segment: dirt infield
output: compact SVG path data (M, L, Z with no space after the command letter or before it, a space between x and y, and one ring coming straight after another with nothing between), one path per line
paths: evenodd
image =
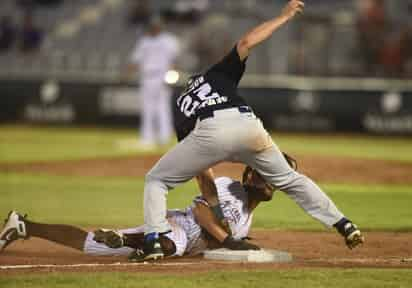
M234 263L205 260L200 257L184 257L180 259L168 259L157 264L147 264L129 265L125 258L95 257L84 255L80 252L38 239L32 239L28 241L18 241L0 255L0 274L16 274L29 272L70 271L82 272L99 271L120 271L168 273L179 274L184 273L207 272L213 270L291 269L303 267L399 267L412 268L412 233L372 232L366 233L366 245L353 251L349 250L344 246L343 241L336 233L319 232L253 231L254 242L266 248L283 250L291 253L294 257L293 263L285 264ZM412 164L399 162L329 157L297 156L299 160L299 169L317 181L332 183L391 184L412 184ZM131 156L114 158L15 164L0 164L0 172L26 172L45 173L53 175L108 177L112 176L133 177L142 177L161 156ZM240 178L243 166L236 164L222 164L217 167L216 174ZM35 265L24 268L20 265ZM57 266L38 266L52 264ZM16 266L5 269L5 266Z
M194 257L185 257L178 259L168 259L156 264L145 264L129 265L124 257L96 257L84 255L80 252L49 242L35 238L14 243L0 255L0 274L9 274L33 272L68 271L88 272L93 271L119 271L148 272L181 274L183 266L184 273L207 272L213 270L224 270L289 269L308 267L389 267L412 268L412 248L410 244L412 240L412 233L394 233L370 232L365 234L367 243L359 249L350 250L345 247L341 239L336 233L322 232L295 232L273 231L254 231L251 235L254 239L253 241L266 248L276 249L291 252L294 258L293 263L283 264L238 263L206 260L200 256ZM28 267L23 269L16 267L7 269L3 267L15 265L35 265L35 267ZM38 266L53 264L57 266Z
M403 162L359 159L329 157L301 156L297 155L299 170L315 180L330 183L341 183L382 184L412 184L412 164ZM160 155L144 156L90 159L86 160L64 161L12 164L0 164L0 171L33 172L39 172L54 175L79 176L87 176L108 177L112 176L133 177L142 177L156 162L160 157ZM216 167L216 174L239 178L241 174L242 165L238 164L221 164Z

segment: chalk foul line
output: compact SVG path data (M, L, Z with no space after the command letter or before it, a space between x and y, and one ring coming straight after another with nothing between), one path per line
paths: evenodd
M113 263L91 263L69 264L44 264L22 265L0 265L0 270L37 269L43 269L50 268L57 269L68 268L66 269L75 268L118 267L133 267L154 266L173 267L194 265L211 264L232 264L232 262L254 264L259 264L259 263L236 261L209 261L185 262L153 262L131 263L130 262L124 263L119 262ZM324 258L302 259L292 261L290 264L300 264L307 263L305 264L316 263L346 263L369 264L395 264L393 263L402 264L412 264L412 258L400 258L392 257L390 258ZM281 263L272 263L275 264L283 264ZM266 265L270 263L262 263Z
M164 263L160 262L152 263L147 262L137 263L124 263L118 262L116 263L105 263L107 264L99 263L91 263L69 264L44 264L22 265L0 265L0 269L4 270L23 269L28 269L51 268L81 268L94 267L92 268L99 267L134 267L150 265L163 266L182 266L193 265L193 262L184 262Z

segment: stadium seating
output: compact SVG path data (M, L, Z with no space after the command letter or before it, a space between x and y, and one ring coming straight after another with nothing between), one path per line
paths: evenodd
M117 79L128 60L131 49L142 32L142 27L127 24L128 0L90 0L86 1L62 1L59 5L35 7L34 22L46 33L41 49L23 57L21 52L15 46L9 51L0 53L0 74L4 76L10 75L26 77L42 77L106 79ZM336 74L343 74L358 70L358 63L352 54L355 44L355 34L353 1L340 1L312 0L304 15L328 15L332 24L313 28L307 27L311 39L305 42L304 36L298 34L302 26L301 21L295 21L277 33L267 42L249 60L248 73L267 74L282 74L295 72L296 61L299 57L299 47L305 46L305 72ZM282 2L263 0L209 0L208 18L223 19L225 24L216 29L220 32L224 30L230 35L229 43L233 43L240 34L257 23L274 15L280 10ZM168 29L177 34L181 41L184 50L178 62L178 68L189 71L202 69L196 64L196 56L192 48L195 37L200 34L202 25L189 25L174 23L168 25ZM15 4L16 0L1 0L0 10L14 17L15 23L20 19L22 13ZM174 1L150 0L153 11L160 11ZM221 40L216 33L216 43ZM325 66L324 71L319 68Z

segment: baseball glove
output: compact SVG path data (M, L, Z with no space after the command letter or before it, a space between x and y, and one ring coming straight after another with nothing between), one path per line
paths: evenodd
M227 236L223 242L223 247L233 250L260 250L260 246L259 248L258 246L248 242L245 240L237 240L235 239L231 236Z

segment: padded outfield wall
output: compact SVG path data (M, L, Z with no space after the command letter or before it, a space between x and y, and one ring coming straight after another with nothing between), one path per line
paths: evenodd
M398 80L327 78L306 78L286 76L254 77L249 75L243 80L240 93L252 107L268 129L279 131L328 132L340 131L349 132L361 132L379 134L397 134L412 135L412 81ZM55 80L28 80L2 79L0 83L0 119L1 123L10 122L48 123L69 125L73 124L110 125L137 125L140 113L140 96L138 92L138 84L113 81ZM181 91L181 84L173 88L175 96Z

